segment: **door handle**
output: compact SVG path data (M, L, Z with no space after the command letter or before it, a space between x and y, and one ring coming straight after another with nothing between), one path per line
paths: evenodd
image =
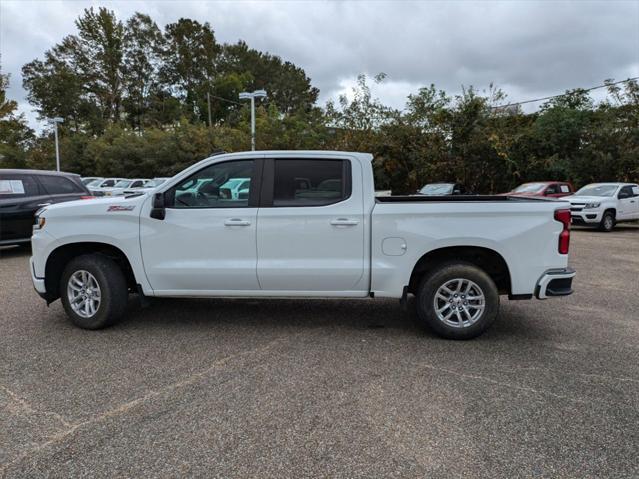
M241 219L242 218L231 218L224 221L224 225L227 226L248 226L252 223L250 221Z
M355 219L342 218L338 218L333 220L332 221L331 219L330 224L336 226L354 226L360 223L359 222L359 221Z

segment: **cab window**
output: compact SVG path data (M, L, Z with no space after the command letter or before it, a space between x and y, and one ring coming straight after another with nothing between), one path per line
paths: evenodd
M557 184L553 184L548 186L545 192L546 195L557 194L560 192Z
M351 185L350 162L345 160L323 159L319 160L291 159L275 159L274 167L273 207L298 206L324 206L343 201L351 195Z
M168 192L165 200L168 208L240 208L249 206L249 193L251 186L251 179L255 170L255 160L239 160L214 164L206 167L179 183Z

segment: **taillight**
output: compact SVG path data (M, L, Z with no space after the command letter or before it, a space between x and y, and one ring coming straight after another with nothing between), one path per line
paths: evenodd
M558 250L559 254L568 254L569 251L570 235L571 213L569 209L561 209L555 211L554 215L554 219L562 223L563 225L563 229L559 235Z
M97 197L93 196L81 196L80 199L83 200L95 199Z

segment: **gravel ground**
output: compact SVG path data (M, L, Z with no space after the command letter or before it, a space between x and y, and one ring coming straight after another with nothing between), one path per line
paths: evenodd
M573 296L557 300L502 302L501 313L492 330L476 340L461 342L444 341L417 327L414 312L402 313L395 300L159 300L144 310L132 303L129 318L111 329L95 332L76 329L67 322L58 301L48 308L31 287L25 250L0 250L0 477L174 477L183 475L210 477L576 477L639 477L639 226L621 226L611 234L578 229L573 233L571 262L578 272Z

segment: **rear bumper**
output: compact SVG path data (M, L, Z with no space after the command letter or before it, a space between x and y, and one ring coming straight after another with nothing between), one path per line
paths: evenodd
M538 281L535 290L535 296L539 299L546 299L550 297L566 296L573 293L572 286L572 280L577 272L571 268L564 268L562 269L550 270L546 271Z

